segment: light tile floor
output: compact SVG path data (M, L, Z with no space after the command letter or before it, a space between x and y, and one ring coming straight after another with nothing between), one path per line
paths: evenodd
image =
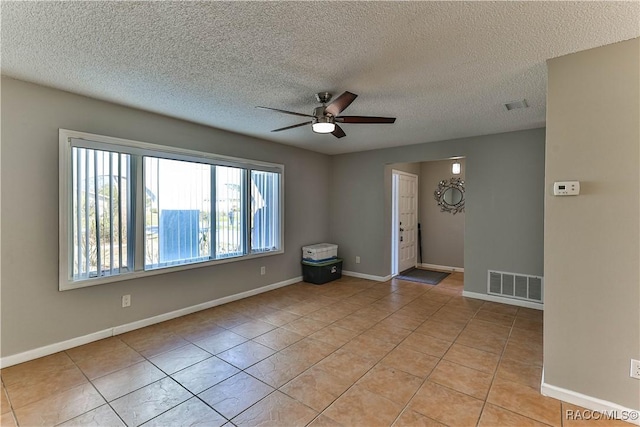
M542 368L542 312L461 297L463 275L455 272L437 286L394 280L382 283L346 277L322 286L300 283L90 344L2 370L1 426L34 425L174 426L199 424L209 426L444 426L577 426L582 424L565 419L564 412L577 407L538 394ZM617 425L614 420L589 425Z

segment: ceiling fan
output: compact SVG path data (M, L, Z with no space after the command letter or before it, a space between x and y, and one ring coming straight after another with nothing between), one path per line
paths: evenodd
M322 103L322 106L316 107L311 115L267 107L258 106L257 108L275 111L293 115L312 118L312 120L294 125L272 130L273 133L311 124L314 132L323 134L330 133L339 139L347 135L337 123L361 124L390 123L394 123L396 119L391 117L359 116L338 116L343 111L355 100L358 95L346 91L331 102L332 94L328 92L320 92L315 95L318 102Z

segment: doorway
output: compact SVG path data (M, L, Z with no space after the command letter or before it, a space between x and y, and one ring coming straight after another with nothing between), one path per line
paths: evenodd
M395 276L401 272L416 266L417 260L417 244L418 190L418 176L413 174L397 170L392 170L392 246L391 250L392 254L392 276Z

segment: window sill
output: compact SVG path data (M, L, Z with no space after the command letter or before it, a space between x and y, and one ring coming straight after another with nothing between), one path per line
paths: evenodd
M87 287L116 282L147 277L204 267L208 267L216 265L242 261L269 256L283 254L285 249L281 250L248 254L243 256L231 257L203 262L199 262L166 267L161 267L142 271L138 271L116 275L72 281L61 277L59 283L59 291L63 291L86 288Z

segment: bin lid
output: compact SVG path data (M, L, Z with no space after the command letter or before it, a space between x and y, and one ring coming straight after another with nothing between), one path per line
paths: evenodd
M336 264L343 261L342 259L338 258L333 258L333 259L317 262L310 261L304 260L303 259L301 263L304 265L315 266L326 266Z
M308 245L303 247L304 250L315 249L329 249L337 248L338 244L324 243L320 243L318 244Z

